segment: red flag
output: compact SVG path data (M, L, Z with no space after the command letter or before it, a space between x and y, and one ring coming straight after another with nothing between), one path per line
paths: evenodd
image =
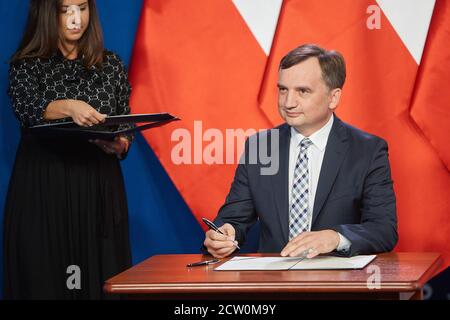
M133 55L130 77L133 88L130 104L134 113L167 111L181 118L181 121L157 130L147 131L144 135L166 170L177 188L199 221L201 217L213 218L224 201L234 174L236 164L213 165L205 163L201 153L212 141L197 142L204 138L201 133L211 128L219 129L225 135L225 129L230 128L254 129L267 128L269 124L264 116L258 111L257 98L260 84L262 79L266 57L231 1L212 1L208 0L188 1L161 1L145 1ZM173 131L178 128L185 128L190 132L193 146L190 162L203 162L200 164L174 164L171 154L178 141L171 141ZM202 121L202 130L194 130L194 121ZM226 161L226 146L219 157Z
M450 88L450 53L447 47L447 44L450 38L450 2L443 0L437 0L435 8L433 18L428 35L427 41L416 85L413 102L411 109L411 115L432 145L433 146L448 170L450 170L450 118L449 97L448 88Z
M401 248L419 251L437 251L445 253L446 265L450 265L450 225L449 220L450 204L449 200L450 180L450 110L449 105L450 71L450 54L447 47L450 36L450 3L445 0L437 0L415 88L411 110L412 119L417 123L418 127L414 129L420 132L423 143L427 145L428 158L423 159L422 153L413 152L413 156L423 163L421 167L427 167L426 173L431 172L426 181L417 180L416 184L422 185L423 194L417 193L419 199L410 201L420 207L413 207L415 216L411 216L404 225L404 241ZM411 194L411 199L415 196Z

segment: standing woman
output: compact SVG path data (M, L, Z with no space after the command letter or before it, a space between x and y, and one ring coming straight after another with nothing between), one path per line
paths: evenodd
M132 136L121 136L112 141L87 141L81 138L37 135L27 128L34 125L71 119L81 126L91 126L103 122L107 115L129 114L129 98L131 90L123 63L116 54L104 50L101 29L94 0L31 0L28 22L21 44L12 59L9 76L10 83L9 94L12 100L14 112L22 127L21 139L17 152L6 201L4 224L5 281L5 298L10 299L98 299L106 297L102 291L103 281L131 266L128 230L128 217L125 191L119 160L125 158Z

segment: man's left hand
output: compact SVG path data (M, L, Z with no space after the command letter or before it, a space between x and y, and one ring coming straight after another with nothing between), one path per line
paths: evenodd
M340 239L339 235L336 231L332 230L324 230L322 231L304 232L294 238L285 246L281 252L281 256L285 257L288 256L292 257L301 255L305 252L308 252L306 256L308 258L312 258L320 254L328 253L334 250L338 247Z

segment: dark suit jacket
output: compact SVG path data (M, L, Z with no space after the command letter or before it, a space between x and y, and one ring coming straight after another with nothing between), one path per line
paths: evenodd
M393 249L398 240L397 229L396 204L388 157L388 147L386 142L380 138L361 131L344 123L335 116L333 125L327 143L318 183L314 205L311 230L315 231L327 229L335 230L347 238L351 243L350 250L343 255L369 254L389 251ZM236 228L236 239L240 244L244 243L247 230L259 219L260 227L259 252L280 252L288 242L288 222L289 216L288 177L290 134L290 126L284 124L276 128L256 135L256 139L274 139L273 130L279 129L279 169L276 175L261 175L261 168L265 166L259 161L239 164L229 193L215 220L218 226L228 222ZM249 140L247 140L245 150L246 159L249 159Z

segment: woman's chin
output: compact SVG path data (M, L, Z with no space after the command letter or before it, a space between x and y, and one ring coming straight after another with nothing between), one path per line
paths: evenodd
M70 42L77 41L82 37L83 33L81 31L79 32L74 32L66 33L65 35L65 39Z

